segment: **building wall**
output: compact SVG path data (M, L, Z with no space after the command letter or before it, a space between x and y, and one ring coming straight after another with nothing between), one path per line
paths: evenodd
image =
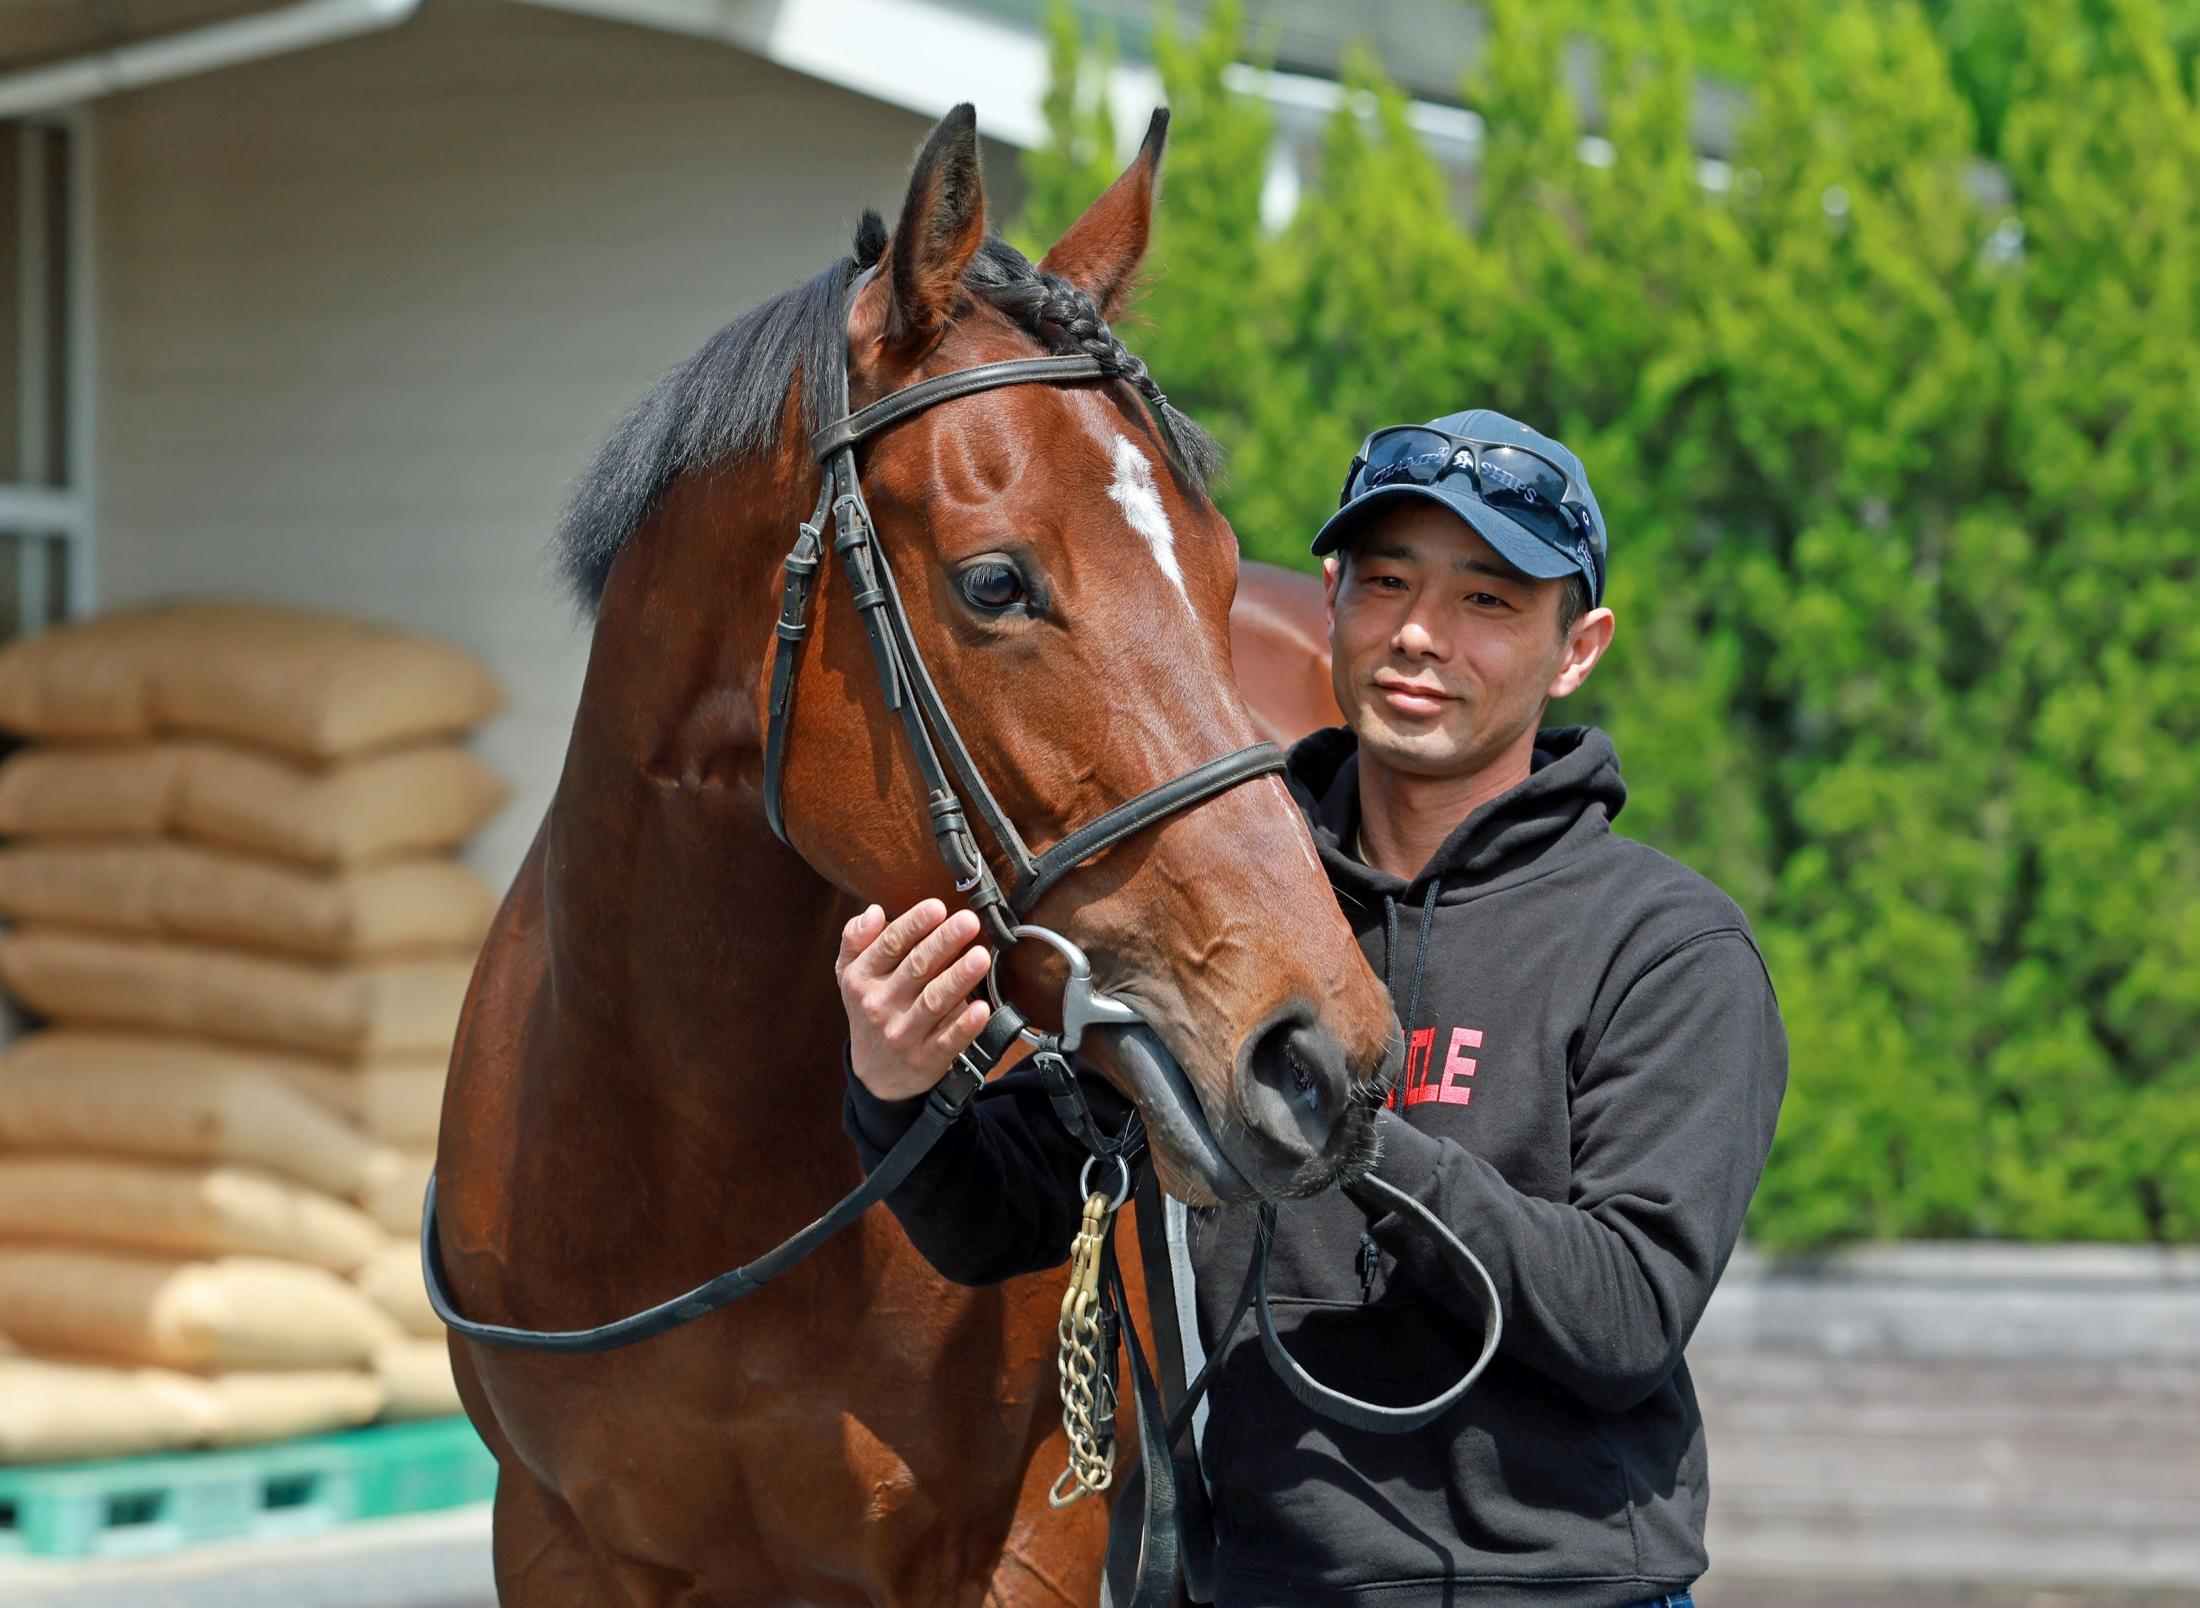
M473 852L499 884L516 869L555 783L585 662L588 632L549 574L544 543L568 484L613 420L647 383L746 306L825 265L867 204L892 213L925 120L792 74L726 47L495 0L434 0L397 31L100 101L96 115L100 295L99 588L103 607L182 593L239 595L342 608L452 638L485 657L508 684L512 706L478 740L516 795ZM1014 155L988 152L996 216L1014 205Z

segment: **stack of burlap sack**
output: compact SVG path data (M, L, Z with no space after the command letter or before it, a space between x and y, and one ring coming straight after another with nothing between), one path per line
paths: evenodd
M0 1051L0 1391L0 1461L68 1457L268 1438L457 1407L446 1352L418 1274L417 1226L453 1032L494 893L450 854L504 799L504 786L461 741L502 699L486 668L448 645L336 617L244 605L186 604L134 611L45 632L0 648L0 728L28 742L0 763L0 985L41 1027Z

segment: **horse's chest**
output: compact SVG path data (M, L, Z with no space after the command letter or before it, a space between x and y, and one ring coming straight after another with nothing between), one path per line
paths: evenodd
M486 1370L492 1396L509 1396L518 1411L498 1414L519 1453L551 1483L599 1547L627 1559L692 1569L734 1600L784 1589L808 1600L903 1598L912 1571L983 1576L1000 1544L999 1521L1014 1509L1033 1440L1049 1419L1052 1352L1029 1290L959 1291L893 1253L867 1264L862 1282L835 1279L830 1257L814 1278L799 1273L740 1307L628 1351L596 1359L493 1358ZM498 1390L499 1366L527 1373L523 1389ZM899 1231L889 1222L850 1236L855 1245ZM566 1372L554 1391L534 1375L547 1364ZM821 1555L821 1533L849 1539Z

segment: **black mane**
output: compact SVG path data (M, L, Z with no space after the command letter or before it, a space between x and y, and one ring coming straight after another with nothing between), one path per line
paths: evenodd
M611 566L665 489L685 472L775 450L787 393L801 374L823 373L844 360L846 296L853 279L880 258L888 237L878 214L865 213L849 256L737 318L653 385L616 426L577 482L553 539L558 570L585 610L595 610ZM1220 454L1203 430L1168 404L1137 358L1124 351L1085 294L1037 268L1007 242L989 236L965 273L965 286L1053 351L1090 350L1139 388L1161 415L1187 470L1201 482L1218 466ZM804 386L803 427L811 433L829 423L827 387Z

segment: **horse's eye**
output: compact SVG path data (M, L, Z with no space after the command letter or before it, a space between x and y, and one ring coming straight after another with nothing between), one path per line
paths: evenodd
M964 571L960 578L961 591L972 606L987 612L1003 612L1027 600L1027 593L1021 576L1011 565L995 562L976 565Z

